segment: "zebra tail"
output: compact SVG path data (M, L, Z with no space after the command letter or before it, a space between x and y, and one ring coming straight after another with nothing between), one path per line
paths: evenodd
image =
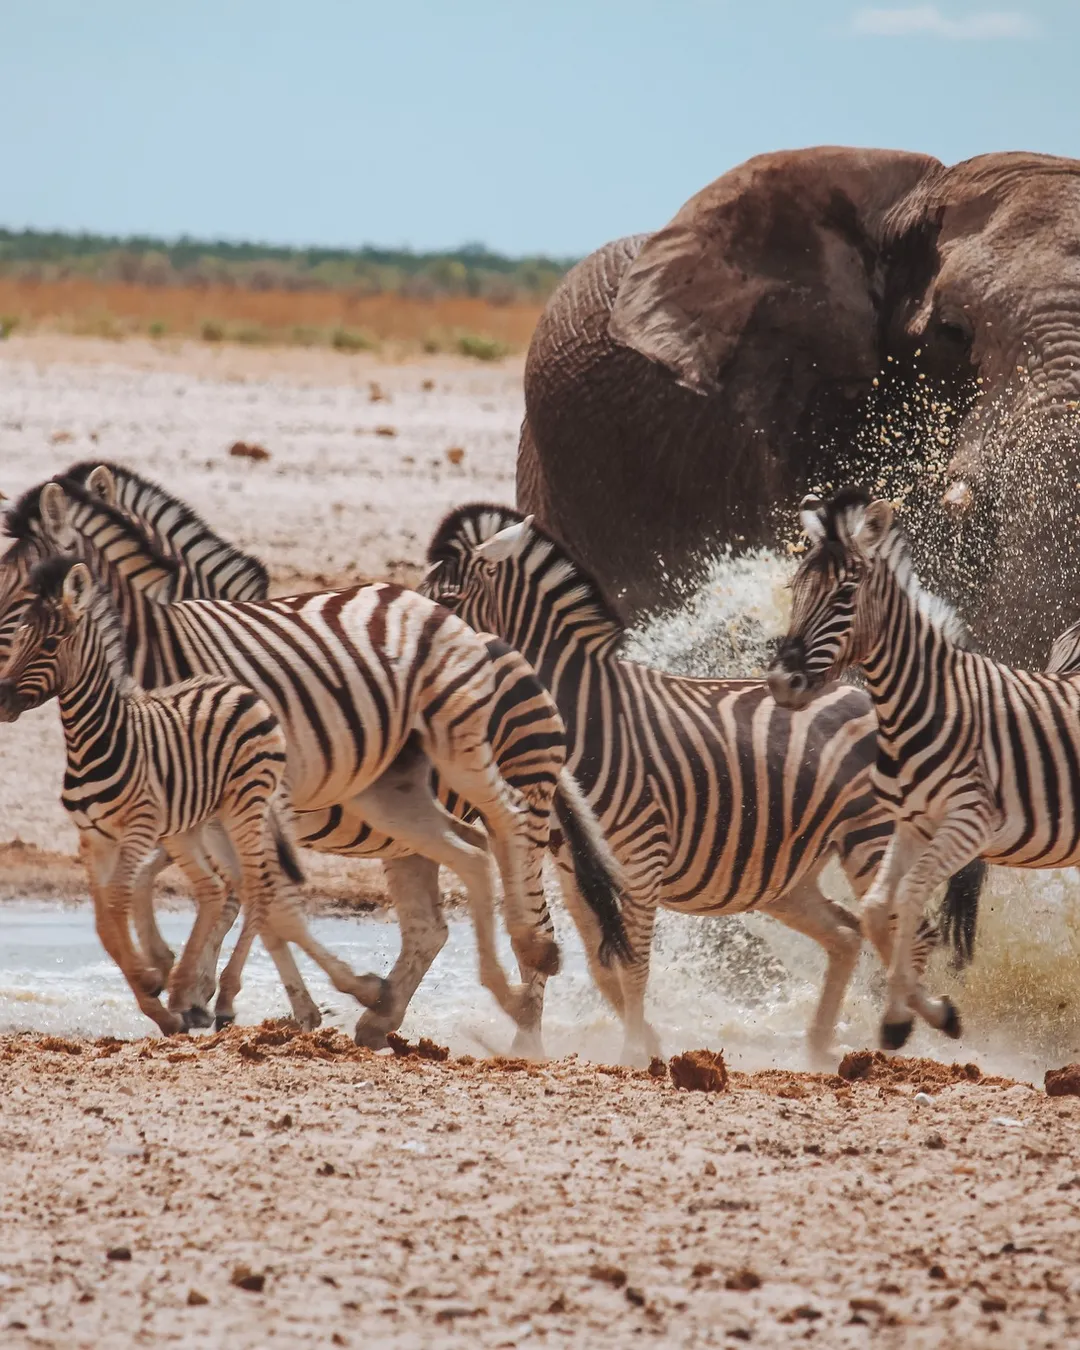
M621 905L625 887L620 867L604 837L594 813L573 776L565 769L560 773L554 800L555 813L569 848L577 885L583 898L597 919L601 930L599 958L603 966L610 966L614 958L625 964L633 963L635 956L624 927Z
M940 930L945 942L953 948L952 965L958 970L970 964L973 958L980 893L988 872L987 863L975 858L950 878L939 916Z
M306 880L294 846L285 828L278 811L270 810L270 826L276 849L279 865L289 880L298 885Z

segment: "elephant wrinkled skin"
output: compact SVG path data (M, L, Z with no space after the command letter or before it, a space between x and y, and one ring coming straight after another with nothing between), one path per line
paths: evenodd
M1017 663L1041 665L1052 637L1080 616L1080 415L1080 161L1023 153L991 154L947 168L927 155L892 151L820 148L759 156L730 171L693 198L656 234L614 241L584 260L564 280L537 327L526 365L526 411L518 457L518 506L535 514L595 572L627 619L672 603L697 579L716 547L778 543L800 494L854 480L903 497L925 578L958 602L986 650Z

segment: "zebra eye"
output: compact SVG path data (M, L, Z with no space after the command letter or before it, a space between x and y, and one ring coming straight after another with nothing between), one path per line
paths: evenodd
M49 654L55 653L59 645L59 639L55 636L51 636L44 639L42 643L42 649L44 653Z

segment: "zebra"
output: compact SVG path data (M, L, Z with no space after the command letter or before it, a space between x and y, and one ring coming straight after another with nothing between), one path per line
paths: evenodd
M880 1038L887 1049L904 1045L916 1014L936 1028L958 1035L960 1019L950 1000L929 998L912 968L910 942L928 895L944 876L978 858L1008 867L1057 868L1080 864L1080 679L1014 669L970 649L962 623L947 603L923 589L913 569L909 543L891 504L849 487L824 503L812 496L803 500L799 514L811 544L795 575L791 623L768 677L775 697L793 708L802 707L843 671L854 666L862 672L878 721L874 785L897 827L864 906L866 930L888 967L888 991ZM894 937L887 921L895 912L898 921Z
M112 493L99 479L89 491L76 481L64 479L30 490L9 514L8 529L17 538L0 565L16 572L28 558L57 547L81 547L105 577L122 614L130 659L142 682L167 682L199 669L236 671L261 655L250 638L252 613L226 605L219 614L198 606L163 606L171 577L179 591L192 586L191 574L152 548L136 525L111 503ZM548 942L545 969L519 958L526 985L519 998L517 1048L539 1054L544 981L554 970L554 946L540 876L553 799L558 822L570 841L585 903L595 908L608 953L618 954L626 947L618 906L618 871L587 805L563 769L565 734L552 699L520 656L493 638L483 640L495 687L488 729L494 753L526 809L526 881L535 930ZM388 992L379 1011L365 1013L357 1029L357 1041L378 1046L399 1022L418 983L445 941L447 930L440 912L437 880L439 860L419 854L405 827L380 833L355 801L310 809L298 797L300 842L325 851L384 858L402 928L402 950L387 983ZM229 546L210 534L196 516L199 554L206 560L217 550L214 575L243 581L243 570L229 566ZM229 642L242 624L240 664L226 648L214 649L222 621L227 625ZM452 828L472 851L485 847L485 837L458 818ZM256 612L295 613L316 596L257 605ZM276 689L264 689L273 705L283 678L298 682L277 660L267 672ZM172 498L156 511L158 520L195 515ZM219 1017L232 1015L226 971L219 996ZM443 781L442 799L461 814L463 798ZM385 775L380 790L392 806L402 800ZM411 593L384 587L399 604L408 604ZM317 668L306 675L317 696L321 680ZM423 765L408 765L410 792ZM54 515L50 532L42 507L51 501ZM167 499L164 490L151 486L150 494Z
M656 907L697 914L728 914L759 908L818 942L828 954L826 977L807 1040L814 1060L827 1056L845 990L861 947L859 924L846 908L822 895L817 876L835 850L857 895L865 893L892 830L888 814L874 799L868 775L874 752L874 717L868 697L853 687L837 688L806 713L779 709L762 681L681 678L620 658L625 631L597 584L533 518L505 507L471 503L448 514L427 549L429 567L421 588L477 628L494 631L520 650L552 692L567 726L570 770L586 794L627 877L626 931L637 960L617 971L593 963L594 977L624 1021L627 1057L658 1053L658 1039L643 1014ZM952 883L954 904L967 904L982 880L976 870ZM573 882L561 868L564 890L572 896ZM586 935L586 951L595 953L595 941ZM921 934L928 952L931 931Z
M310 935L298 900L281 886L281 872L297 883L303 878L284 824L285 735L267 702L238 681L203 674L157 691L145 692L130 676L118 614L84 563L67 556L38 562L29 579L30 597L0 680L0 721L12 721L56 696L64 729L67 761L62 800L80 832L80 852L88 871L99 938L133 990L141 1010L168 1036L190 1028L194 965L224 902L224 889L208 857L204 832L212 819L231 856L248 918L265 943L302 1018L303 1001L317 1015L286 944L293 941L324 969L336 987L367 1006L383 996L379 978L358 976ZM191 881L199 910L188 944L169 977L169 1008L160 1002L160 972L139 962L128 922L135 878L162 843Z

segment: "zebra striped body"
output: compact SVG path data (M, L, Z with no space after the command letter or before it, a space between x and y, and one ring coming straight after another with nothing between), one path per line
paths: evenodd
M228 562L234 551L199 522L199 534L177 542L176 534L159 527L170 518L189 524L193 515L158 488L144 484L140 500L154 505L162 554L152 550L138 528L105 500L64 479L67 513L57 540L89 557L105 577L120 608L133 667L144 682L168 682L192 669L223 669L247 681L266 679L264 691L282 714L287 728L311 723L311 684L317 699L349 665L341 660L342 634L325 631L328 617L340 628L360 601L371 602L379 638L376 680L366 679L350 697L331 687L330 719L317 728L319 750L342 742L341 720L348 717L348 742L371 715L384 728L394 683L393 658L404 658L409 633L404 618L418 597L397 588L368 588L246 606L203 606L193 624L188 605L163 606L148 597L168 595L173 575L187 592L198 580L167 553L195 547L203 564L202 574L243 584L252 569ZM517 801L517 825L525 840L521 876L526 895L524 923L517 919L515 941L529 981L515 1002L522 1048L537 1048L544 982L554 965L550 923L540 879L553 799L561 817L569 811L576 820L574 863L586 880L585 903L597 907L606 942L616 951L624 939L618 915L615 867L586 806L575 798L564 773L565 733L552 699L520 656L488 637L481 642L491 681L486 727L490 750ZM383 1007L362 1017L357 1038L377 1045L402 1018L412 994L445 939L446 929L439 912L438 864L456 865L446 848L437 859L419 852L416 836L374 829L361 805L343 795L332 804L335 783L317 779L317 808L304 796L310 773L295 790L302 842L323 850L384 858L404 935ZM441 718L452 720L434 685L438 678L453 686L454 671L440 657L435 676L414 671L414 700L434 697ZM444 771L439 781L442 799L462 814L475 812L475 788L466 809L462 781ZM287 617L304 613L306 632L316 620L325 626L297 649ZM35 500L19 537L49 540L39 527L40 503ZM484 847L484 837L462 825L458 832L472 848ZM234 659L246 638L247 664ZM310 657L308 686L298 665ZM359 693L371 689L367 713ZM266 656L271 649L281 655L272 666Z
M793 713L778 707L761 681L695 679L673 676L618 658L624 631L591 579L544 533L505 507L469 506L450 514L429 546L425 590L478 628L492 629L521 650L552 691L568 728L571 770L587 795L629 880L627 929L641 960L622 975L628 1036L649 1035L640 1012L656 905L692 914L723 914L764 907L784 922L820 940L830 954L830 973L810 1039L815 1050L825 1050L858 946L855 920L818 891L815 877L835 848L857 893L865 891L892 833L889 815L876 803L870 784L875 725L868 698L855 688L837 688L807 712Z
M929 1000L913 976L908 945L931 890L943 876L976 858L1011 867L1053 868L1080 864L1080 679L1013 669L968 649L964 632L948 606L922 589L912 568L908 543L889 506L849 489L825 505L808 498L801 514L813 545L797 574L791 626L769 679L778 697L798 706L848 666L861 669L878 721L874 786L896 821L896 832L867 901L867 925L889 966L889 999L882 1036L889 1046L904 1042L914 1013L958 1035L959 1021L945 1000ZM900 916L896 942L891 945L883 919L894 911Z
M295 880L301 877L281 820L287 742L267 702L237 681L202 675L166 689L147 693L130 678L118 618L106 594L94 586L87 566L66 557L39 563L29 578L32 596L0 683L0 718L9 721L57 696L65 735L67 762L62 801L80 831L82 853L90 873L99 934L134 991L142 1009L168 1034L189 1025L194 963L224 901L223 889L206 857L203 832L212 824L222 836L248 912L289 983L296 967L283 944L295 939L328 970L336 985L369 1003L382 995L379 980L362 981L309 937L299 905L279 893L282 867ZM129 917L135 878L162 843L193 881L199 910L188 948L170 976L170 1010L163 1008L155 991L161 972L141 967L130 938Z

